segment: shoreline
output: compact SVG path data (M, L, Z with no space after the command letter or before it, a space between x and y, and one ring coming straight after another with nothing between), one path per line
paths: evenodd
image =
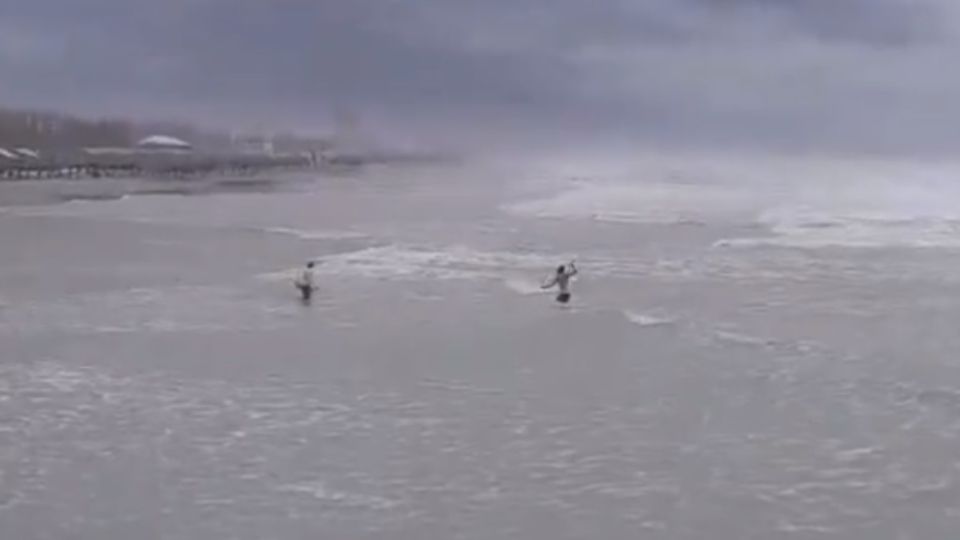
M65 179L61 178L29 179L14 181L0 181L0 208L11 207L56 205L79 201L99 201L118 200L128 196L153 195L178 195L187 196L226 193L259 193L290 190L314 181L321 173L313 169L298 171L285 171L272 174L261 174L250 176L226 175L212 175L188 178L162 178L142 176Z

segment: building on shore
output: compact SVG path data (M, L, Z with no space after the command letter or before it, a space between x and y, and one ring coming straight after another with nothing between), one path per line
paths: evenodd
M189 143L180 139L171 136L161 135L153 135L142 139L136 143L136 147L141 150L151 151L170 152L180 153L193 151L193 146Z

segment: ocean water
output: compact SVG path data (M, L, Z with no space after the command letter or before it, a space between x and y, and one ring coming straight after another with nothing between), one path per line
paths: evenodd
M655 156L608 168L585 162L372 169L340 176L301 176L235 189L142 183L0 183L0 538L33 539L521 539L949 539L960 529L960 249L960 167L944 164L875 161L684 159ZM571 306L557 306L540 285L556 265L575 259L580 269ZM307 258L318 261L319 295L310 307L297 302L292 274Z

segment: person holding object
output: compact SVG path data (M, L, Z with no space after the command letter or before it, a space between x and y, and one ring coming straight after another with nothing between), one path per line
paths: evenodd
M564 304L570 301L571 295L569 288L570 279L579 273L573 261L567 265L560 265L557 269L553 277L546 283L542 285L542 289L546 290L554 287L558 287L559 291L556 297L556 301Z

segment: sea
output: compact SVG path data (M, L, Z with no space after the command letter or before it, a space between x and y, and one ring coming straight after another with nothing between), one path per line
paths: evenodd
M960 529L960 168L948 162L854 157L679 155L647 153L617 160L563 156L517 162L504 158L432 165L400 165L189 181L131 179L0 182L0 538L14 540L508 540L847 540L950 540ZM573 260L579 268L570 305L559 305L539 287L557 265ZM318 292L309 306L299 302L292 278L307 260L316 260Z

